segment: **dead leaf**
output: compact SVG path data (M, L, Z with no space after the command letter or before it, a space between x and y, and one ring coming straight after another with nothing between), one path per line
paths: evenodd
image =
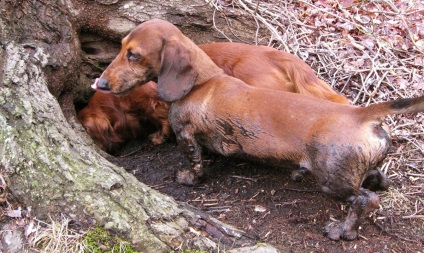
M366 15L358 15L360 14L356 15L355 14L354 19L363 24L367 24L372 20Z
M6 215L12 218L22 218L22 214L21 207L17 207L19 208L16 210L8 210Z
M374 25L378 25L383 23L378 19L376 18L372 20Z
M315 6L324 7L330 7L327 2L329 1L323 0L319 0L314 3Z
M337 22L335 26L342 29L349 31L351 31L355 29L355 26L350 22Z
M25 229L25 236L27 237L34 232L36 232L37 231L37 227L36 229L35 224L33 220L31 220L28 225Z
M343 66L344 71L347 72L354 72L356 70L354 66L350 65L349 63L345 63Z
M352 36L348 35L347 37L352 45L356 48L360 49L358 50L363 50L365 49L364 46L361 45L356 42L356 41Z
M408 81L402 78L398 78L395 80L395 84L401 89L406 90L408 85Z
M340 3L340 5L344 8L346 8L354 4L355 0L342 0Z
M424 22L422 23L420 22L416 24L416 27L417 33L419 36L424 37ZM423 10L423 14L424 16L424 12Z
M375 40L369 37L365 38L363 38L359 41L357 42L363 45L369 49L373 49L375 46Z
M255 210L257 212L265 212L267 209L264 207L259 205L255 205L254 211Z
M364 60L362 59L357 59L359 60L351 61L350 64L351 65L357 68L362 67L364 64Z
M420 39L420 40L415 41L415 45L417 46L420 51L424 51L424 39Z
M418 81L412 85L413 88L417 90L424 90L424 80L420 80Z
M320 20L321 19L316 18L314 24L316 27L324 27L327 25L325 23Z

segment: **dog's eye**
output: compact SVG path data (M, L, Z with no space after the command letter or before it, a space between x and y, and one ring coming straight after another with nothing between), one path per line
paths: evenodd
M141 59L141 55L135 52L133 52L129 50L127 53L127 57L129 61L139 61Z

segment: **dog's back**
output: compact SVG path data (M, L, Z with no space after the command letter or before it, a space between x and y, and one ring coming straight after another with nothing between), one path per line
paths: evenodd
M196 87L183 99L174 103L170 112L170 120L173 124L174 129L177 133L182 126L174 122L190 122L197 131L204 145L223 155L242 155L264 159L269 159L289 160L297 164L306 165L308 158L308 145L312 140L323 142L331 136L336 137L331 141L335 144L346 145L357 142L361 131L357 131L358 127L364 127L361 121L351 116L357 114L358 107L346 105L341 105L301 95L252 87L230 76L221 76L211 80L200 87ZM296 129L294 134L286 129ZM351 128L355 130L349 134ZM349 124L349 128L344 127Z
M323 81L318 78L311 67L298 57L292 54L266 46L255 46L246 44L229 42L219 42L221 43L203 44L198 46L219 66L229 75L236 77L253 86L302 94L335 102L345 104L350 104L346 98L335 91Z
M96 92L92 97L89 104L78 113L78 119L97 146L106 151L111 152L115 151L123 142L130 138L136 138L138 135L140 126L137 120L132 120L126 117L126 113L122 109L121 104L123 105L118 97L107 94ZM124 103L125 101L121 99Z

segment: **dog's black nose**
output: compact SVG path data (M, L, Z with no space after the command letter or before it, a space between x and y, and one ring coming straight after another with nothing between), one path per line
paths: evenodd
M97 83L97 88L105 91L109 91L110 89L109 83L108 83L107 79L101 78L100 77Z

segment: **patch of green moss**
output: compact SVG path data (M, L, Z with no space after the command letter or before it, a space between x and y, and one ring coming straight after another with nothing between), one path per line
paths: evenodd
M97 226L92 230L87 233L84 238L85 243L87 248L87 252L100 253L142 253L135 250L131 247L130 243L123 240L117 236L111 235L111 233L103 227Z

